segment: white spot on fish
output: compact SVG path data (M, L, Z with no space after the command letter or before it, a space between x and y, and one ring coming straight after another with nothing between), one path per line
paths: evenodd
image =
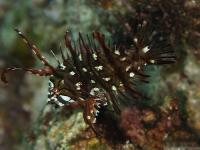
M150 60L150 62L154 64L155 62L155 60Z
M75 72L73 71L69 72L69 74L73 76L74 74L75 76Z
M82 60L82 55L80 53L78 57L81 62Z
M66 65L65 67L63 64L62 62L59 66L62 70L66 69Z
M95 69L98 71L103 70L103 66L95 66Z
M79 82L74 85L79 86L83 83Z
M94 118L92 122L93 124L96 123L96 118Z
M130 72L129 76L132 77L134 77L136 75L132 72Z
M76 90L80 90L82 88L78 87L77 86Z
M99 92L101 90L99 88L95 87L96 88L92 88L90 92L90 96L91 95L95 96L95 92Z
M131 68L130 64L129 66L127 66L125 70L126 70L127 73Z
M108 77L104 78L101 78L106 81L110 81L112 79Z
M113 91L116 91L117 90L116 86L113 85L112 88Z
M96 53L93 53L92 55L94 60L97 60L97 56Z
M98 116L99 111L97 109L95 112L95 116ZM100 108L100 103L98 107Z
M126 57L122 57L121 59L120 57L120 61L125 61L126 59Z
M92 89L94 89L94 91L98 91L96 92L100 91L100 89L96 87Z
M97 83L93 80L91 80L91 83L94 83L92 84Z
M91 118L91 116L87 116L87 119L90 120Z
M121 87L125 86L121 83L118 85Z
M64 106L64 104L58 101L54 102L60 106L60 107Z
M91 90L90 93L90 95L95 96L95 94L94 90Z
M136 38L134 38L134 42L137 43L138 41L138 39Z
M103 105L103 106L107 106L108 104L106 101Z
M71 99L70 97L62 95L59 96L65 101L69 102Z
M82 88L80 87L82 84L83 83L79 82L75 84L77 90L80 90Z
M85 67L81 69L84 70L82 71L87 72L87 69Z
M149 51L150 49L149 50L148 46L145 47L141 50L145 53Z
M115 50L114 52L116 55L120 55L120 54L119 50Z
M71 103L76 102L72 99L70 99L69 102Z

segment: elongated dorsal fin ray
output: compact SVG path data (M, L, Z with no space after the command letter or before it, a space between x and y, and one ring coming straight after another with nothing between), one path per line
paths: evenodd
M26 36L22 34L22 32L16 28L17 29L14 29L22 39L28 46L32 51L32 52L44 65L50 67L53 71L54 69L54 67L50 65L50 64L47 60L41 53L39 48L37 48L35 44L32 44Z

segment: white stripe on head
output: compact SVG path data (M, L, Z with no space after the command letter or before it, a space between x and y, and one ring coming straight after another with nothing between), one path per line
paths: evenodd
M69 102L70 102L71 98L68 96L63 95L59 95L64 101Z

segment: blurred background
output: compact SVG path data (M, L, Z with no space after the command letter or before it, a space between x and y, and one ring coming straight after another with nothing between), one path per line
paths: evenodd
M0 73L5 68L11 66L30 68L39 68L43 65L34 57L29 49L17 35L13 29L16 28L23 32L29 39L36 44L51 63L55 65L56 61L50 52L52 50L60 57L59 49L60 43L63 48L63 36L66 30L70 30L76 40L79 31L89 34L96 30L102 32L107 36L127 44L123 37L128 34L123 32L123 26L133 18L141 17L143 19L150 20L158 31L165 31L167 34L172 47L177 55L177 64L165 67L153 67L147 72L151 75L150 84L142 86L141 89L152 98L148 105L157 107L162 105L170 100L175 98L179 99L184 108L184 113L187 117L187 125L195 135L194 144L198 140L200 133L200 113L199 109L200 103L200 42L200 19L199 0L170 0L166 2L165 0L154 0L150 1L146 0L0 0ZM48 78L35 76L16 71L8 74L9 85L0 82L0 150L25 149L83 149L113 149L113 143L99 144L98 140L85 131L86 126L80 116L80 112L70 113L63 113L60 118L60 113L46 106L46 102L48 89ZM122 149L134 149L130 146L126 147L123 145L114 143ZM70 127L75 123L75 127ZM66 132L64 136L62 132ZM85 137L93 137L88 139ZM72 141L76 141L76 144Z

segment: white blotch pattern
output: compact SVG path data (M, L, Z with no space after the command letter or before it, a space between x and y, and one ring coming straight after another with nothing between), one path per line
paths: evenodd
M80 61L84 60L82 59L82 55L80 53L78 57Z
M55 103L61 107L65 105L64 104L58 101L55 101Z
M120 54L119 50L115 50L114 52L116 55L120 55Z
M106 81L107 81L107 82L111 80L111 78L109 77L105 77L107 78L101 78Z
M79 82L75 84L77 90L80 90L82 88L80 87L82 84L83 83Z
M74 74L75 76L75 72L73 71L69 72L69 74L73 76Z
M116 91L117 90L116 86L113 85L112 88L113 91Z
M100 89L96 87L94 88L92 88L90 92L90 95L95 96L95 93L100 91Z
M137 43L138 41L138 39L136 38L134 38L134 42Z
M150 60L150 62L154 64L155 62L155 60Z
M96 123L96 118L94 118L92 122L93 124Z
M126 70L127 73L131 68L130 64L129 66L127 66L125 70Z
M66 69L66 65L65 67L63 64L62 62L59 66L62 70Z
M121 59L120 57L120 61L125 61L126 59L126 57L122 57Z
M132 72L130 72L129 76L132 77L134 77L136 75Z
M94 91L98 91L96 92L100 91L100 89L96 87L92 89L94 89Z
M70 97L62 95L59 95L64 101L68 102L72 99Z
M92 55L94 60L97 60L97 56L94 52Z
M91 116L87 116L87 119L90 120L91 118Z
M87 69L85 67L81 69L84 70L82 71L87 72Z
M91 80L91 83L94 83L92 84L97 83L93 80Z
M149 51L150 49L149 50L148 46L145 47L141 50L145 53Z
M95 69L98 71L103 70L103 66L95 66Z

